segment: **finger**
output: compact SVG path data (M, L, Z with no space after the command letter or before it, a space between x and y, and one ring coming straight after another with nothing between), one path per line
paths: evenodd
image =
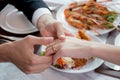
M46 31L44 27L46 26L43 24L42 23L40 28L41 29L39 29L42 36L46 36Z
M65 30L65 35L68 36L75 37L75 34L74 34L68 30L66 28Z
M26 68L27 64L24 64L20 62L18 62L13 64L17 65L16 66L24 72L26 73Z
M53 42L53 37L38 37L32 36L28 36L25 38L33 44L36 45L45 45L50 43Z
M51 43L52 41L53 43L53 37L43 37L39 38L34 38L34 44L46 45Z
M49 32L43 27L44 28L40 28L40 32L42 36L49 37L52 35L50 32Z
M61 57L63 57L63 56L59 50L53 57L53 65L55 65L57 60Z
M51 43L48 45L47 44L47 48L51 47L52 46L62 42L63 41L58 39L56 40L55 40Z
M55 54L54 53L59 50L61 46L61 42L63 42L61 40L57 40L47 46L46 49L46 53L47 57L49 55Z
M46 48L46 54L44 55L49 56L54 54L59 50L59 46L57 45L53 45L55 46L52 46L48 48Z
M62 40L66 39L65 38L64 29L62 24L58 22L58 23L55 24L56 29L58 38Z
M42 56L34 55L34 59L32 63L32 65L45 64L51 63L52 61L52 56Z
M57 60L61 57L70 57L77 58L75 57L80 58L76 56L79 54L76 55L76 53L72 53L76 51L72 50L71 49L73 48L69 49L71 48L67 49L61 49L58 51L57 52L53 57L53 64L55 64Z
M53 64L55 64L58 58L59 59L61 57L65 57L78 58L84 58L89 59L94 56L90 56L92 55L88 52L86 54L86 50L84 51L83 52L83 48L78 48L77 50L75 46L75 48L70 48L69 46L69 49L65 48L67 49L62 49L58 51L57 52L53 57Z
M26 73L40 72L48 68L52 63L52 56L42 56L34 55L34 57L32 62L33 63L28 65Z
M50 67L51 63L47 63L49 64L42 64L31 66L28 67L26 73L36 73L41 72Z

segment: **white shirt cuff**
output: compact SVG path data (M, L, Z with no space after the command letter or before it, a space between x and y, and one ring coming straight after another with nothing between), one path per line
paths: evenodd
M33 14L32 19L32 23L36 26L37 26L37 22L40 16L45 15L43 14L48 14L52 15L52 13L48 10L50 9L44 8L40 8L36 10Z

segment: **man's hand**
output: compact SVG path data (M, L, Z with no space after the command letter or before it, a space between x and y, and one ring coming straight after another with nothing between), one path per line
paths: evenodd
M53 18L51 15L46 14L42 16L41 16L38 21L38 25L37 25L39 29L42 36L44 36L49 37L47 36L52 37L56 38L54 39L59 39L64 40L65 38L65 36L75 36L73 34L66 29L65 29L63 24Z
M40 72L44 70L50 66L52 61L52 56L43 56L35 55L34 52L34 45L43 45L41 44L45 45L51 43L53 40L53 38L49 37L38 37L32 36L28 36L24 38L24 39L10 43L4 44L5 45L6 45L8 49L7 50L8 55L7 53L7 55L9 59L9 61L13 62L13 63L23 71L26 73Z

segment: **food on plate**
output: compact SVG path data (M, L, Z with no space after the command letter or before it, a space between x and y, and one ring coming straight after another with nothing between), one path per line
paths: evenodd
M57 60L55 65L54 66L61 69L69 69L78 68L85 65L87 63L87 59L83 58L79 59L67 57L62 57Z
M85 32L87 31L85 29L81 29L79 30L78 31L77 38L86 40L90 41L91 39Z
M97 29L110 29L114 27L114 24L113 23L118 16L118 13L114 11L111 11L106 8L107 7L103 5L100 3L94 1L96 0L90 0L90 1L82 3L76 2L71 3L64 11L65 18L68 23L69 24L74 27L80 29L92 30L96 32L97 32Z
M60 57L62 58L59 58L56 62L54 66L61 69L78 69L83 66L87 64L88 60L94 60L94 59L92 56L90 59L82 58L78 58L80 59L76 58L64 57ZM86 40L90 40L90 38L85 32L85 30L79 30L77 36L77 38Z

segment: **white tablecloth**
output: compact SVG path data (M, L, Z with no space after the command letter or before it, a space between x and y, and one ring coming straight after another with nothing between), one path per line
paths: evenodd
M9 63L0 63L0 80L120 80L120 79L115 78L108 76L96 73L93 71L87 73L79 74L74 74L59 72L50 68L48 69L43 72L35 74L28 74L30 75L25 74L14 65L15 64Z

